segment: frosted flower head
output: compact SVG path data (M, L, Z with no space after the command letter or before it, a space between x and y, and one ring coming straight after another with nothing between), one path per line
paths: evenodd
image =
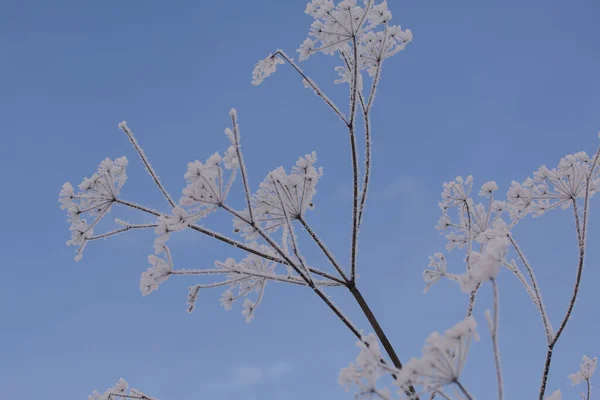
M383 370L381 362L382 356L377 337L372 333L363 337L363 341L357 341L356 345L361 349L354 363L350 363L348 367L342 369L339 375L338 382L347 389L354 384L358 389L357 399L369 399L374 394L379 395L379 398L387 399L391 398L391 393L386 389L378 389L377 384L380 378L387 372Z
M270 173L260 185L259 189L252 199L257 220L262 224L267 231L275 231L286 224L286 214L291 219L298 219L302 218L307 209L314 209L313 198L316 193L316 186L322 174L322 169L314 167L317 160L315 151L300 158L292 168L291 173L287 174L282 166Z
M229 290L228 290L224 292L223 293L221 297L221 304L224 308L224 309L228 311L231 310L234 301L234 297L233 293Z
M269 54L266 58L258 62L255 67L253 71L253 77L252 84L256 86L262 83L262 81L275 72L278 64L282 64L285 62L276 55L278 54Z
M224 187L223 176L224 172L222 168L223 160L219 153L215 153L204 163L197 160L188 164L188 169L184 176L188 184L183 190L183 195L180 201L180 205L188 207L195 206L197 209L217 206L224 202L226 194ZM230 153L227 158L227 165L232 166L237 164L232 162Z
M446 271L447 263L446 259L442 253L436 253L428 258L430 259L429 266L432 269L426 269L423 273L423 277L425 281L426 285L423 293L427 293L433 284L434 284L447 275Z
M489 181L482 185L481 190L480 188L479 194L480 196L487 197L491 196L497 189L498 191L498 187L495 181Z
M241 298L245 298L242 307L242 314L245 316L246 322L250 322L254 317L256 308L260 305L268 279L264 276L269 276L273 274L275 270L276 264L253 254L250 254L239 262L236 262L233 258L229 258L222 262L217 260L214 265L220 270L231 271L227 274L228 288L221 297L221 304L226 310L230 310L234 302ZM272 254L272 250L268 246L251 243L249 245L267 254ZM257 297L253 300L247 298L253 294ZM193 286L190 289L190 296L192 296Z
M468 317L441 335L436 332L432 333L427 340L423 349L423 356L419 359L411 359L398 374L398 382L402 388L411 384L420 386L426 391L433 391L441 388L458 380L466 362L467 356L472 339L478 340L476 329L476 323L473 317Z
M121 377L118 382L112 387L108 389L102 394L96 391L94 391L89 397L88 395L88 400L111 400L117 396L121 394L126 395L129 387L127 382Z
M439 204L440 208L444 211L446 211L450 208L456 206L461 206L469 199L473 183L473 176L468 176L465 180L461 176L457 176L454 181L443 183L442 200Z
M557 167L552 169L542 166L533 174L533 178L527 178L523 183L513 182L507 194L509 210L513 220L521 218L529 214L539 216L554 208L560 207L564 209L569 208L575 200L585 197L588 177L590 181L590 195L594 195L600 187L600 180L597 167L594 171L592 177L593 160L584 151L579 153L567 155L560 160Z
M62 209L67 210L68 220L71 224L71 238L66 245L78 246L76 260L80 260L87 243L93 233L93 229L108 212L116 201L127 178L126 172L127 160L124 156L114 160L106 159L100 163L97 171L89 178L85 178L78 186L79 192L68 182L64 184L59 194L59 201ZM92 222L88 225L84 216L92 217Z
M488 199L481 203L476 203L471 196L473 185L473 178L469 175L466 179L459 176L454 181L443 183L442 200L439 205L442 210L442 215L436 227L440 231L447 232L445 237L448 241L446 247L449 252L456 248L462 249L467 247L470 241L476 241L480 243L485 243L498 234L493 227L499 222L503 222L502 215L506 207L506 202L494 200L494 193L498 188L494 181L484 183L477 194ZM451 210L455 210L455 215L450 216Z
M243 306L242 314L243 314L247 323L251 322L251 321L254 317L254 312L256 308L256 303L255 303L250 300L246 298L244 301Z
M586 356L583 356L583 362L580 366L580 370L575 373L568 376L569 380L570 378L573 386L577 385L585 381L589 381L593 375L595 371L597 363L597 357L590 358Z
M475 261L467 273L459 276L458 281L461 286L461 290L466 293L470 293L474 290L476 286L488 280L493 279L497 276L502 265L505 261L509 245L509 240L505 237L499 237L493 239L487 243L481 255L478 255Z
M305 39L298 50L300 61L306 60L312 55L319 52L329 55L339 54L344 61L343 66L336 68L341 77L336 83L345 82L350 83L353 75L349 70L354 70L355 49L358 63L358 71L367 70L372 77L377 66L386 59L401 51L412 39L412 33L408 30L403 30L398 26L389 25L392 15L385 0L375 5L373 0L367 0L359 3L355 0L346 0L335 3L329 0L313 0L307 6L305 12L314 18L309 33L309 38ZM352 46L356 40L356 49Z
M148 260L151 266L148 270L142 273L140 284L140 289L143 296L147 295L158 289L159 285L168 279L172 272L172 262L169 253L167 253L167 259L156 257L158 256L152 255L148 256Z

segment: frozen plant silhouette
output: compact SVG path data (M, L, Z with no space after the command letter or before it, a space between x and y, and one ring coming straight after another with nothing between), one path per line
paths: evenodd
M356 398L412 398L474 399L461 380L472 340L478 338L473 310L479 288L489 281L493 295L493 310L485 313L492 341L497 380L496 397L503 399L503 383L498 335L499 323L499 290L496 277L504 267L512 272L524 287L541 317L548 346L539 393L540 400L544 399L553 350L568 322L578 294L585 260L590 200L600 187L597 150L590 156L583 152L564 157L555 169L541 168L522 183L513 182L504 201L496 199L497 184L493 181L483 184L478 194L487 200L478 204L471 196L473 178L469 177L444 184L440 206L443 212L437 228L447 232L448 251L457 248L465 251L465 271L461 274L448 272L446 257L441 253L435 253L424 275L426 290L442 279L451 279L470 295L466 318L442 334L432 333L426 341L422 357L403 364L357 286L357 253L360 227L364 214L371 174L371 114L385 61L405 48L412 39L412 32L391 24L391 13L386 2L346 0L336 3L331 0L313 0L305 10L314 19L309 35L297 51L302 62L318 52L339 57L337 84L347 85L349 104L346 114L283 50L277 50L258 63L254 69L252 83L258 85L275 72L278 66L287 64L338 119L348 134L352 172L352 210L349 266L341 264L309 224L306 216L314 207L317 184L323 175L315 152L300 157L289 171L280 166L269 173L254 193L244 159L237 110L230 110L231 126L224 131L229 144L224 154L214 153L204 161L189 162L185 178L187 183L178 202L166 189L126 122L119 124L167 203L169 212L162 212L121 197L120 192L127 178L125 157L104 160L95 173L80 184L77 191L70 183L64 184L60 196L61 207L67 211L72 236L67 244L76 247L76 260L81 260L88 243L138 229L153 229L156 234L154 253L148 257L150 268L141 275L140 288L143 295L149 295L173 276L222 276L222 281L192 285L188 293L188 311L193 312L200 290L226 286L221 302L227 310L243 298L242 312L247 322L252 320L263 299L268 281L304 286L316 294L357 338L360 351L357 360L340 372L340 383L356 388ZM534 272L512 232L519 222L531 214L539 216L559 207L573 209L579 249L575 283L566 314L555 330L550 322ZM230 258L215 262L212 269L176 269L168 243L171 235L183 230L193 230L248 253L241 261ZM368 320L375 334L365 335L331 301L325 291L329 288L346 288ZM131 208L151 218L145 225L116 220L116 230L94 233L98 224L114 206ZM299 244L298 235L305 235L319 247L331 265L333 272L315 266L304 257ZM198 223L214 211L231 215L237 238L214 231ZM102 395L95 391L90 400L118 398L151 399L146 395L132 388L123 379ZM586 357L580 371L570 377L574 383L587 382L586 400L590 399L590 380L597 361ZM244 191L244 209L235 209L227 199L238 176ZM390 376L398 391L377 387L381 376ZM364 154L359 155L357 140L360 132L364 140ZM561 391L555 391L548 399L560 399Z

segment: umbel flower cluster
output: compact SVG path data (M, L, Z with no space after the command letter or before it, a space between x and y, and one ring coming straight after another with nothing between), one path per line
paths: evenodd
M81 259L89 242L108 238L133 230L154 230L154 252L148 256L149 268L141 274L140 291L146 297L174 277L198 279L187 290L187 312L193 312L204 289L224 287L220 302L227 311L239 299L246 322L253 321L269 282L306 287L318 297L356 338L360 351L356 360L340 372L340 383L354 390L357 398L474 399L463 377L471 344L479 338L474 313L476 298L482 287L490 286L494 308L484 312L492 343L497 385L486 397L504 399L504 385L500 360L498 276L505 267L518 279L540 315L548 350L543 365L538 399L561 399L560 389L546 396L547 380L556 344L566 327L578 295L585 261L590 201L600 188L599 150L590 156L583 152L565 156L553 170L543 166L524 182L513 182L504 199L497 198L498 185L493 181L484 183L473 197L474 177L460 177L444 184L440 204L442 215L437 226L447 240L446 251L464 251L464 267L450 272L445 253L434 253L424 274L426 292L444 279L455 283L468 297L466 317L444 333L433 333L426 339L421 356L403 363L361 292L357 282L359 230L364 215L371 174L371 113L385 62L412 42L412 32L391 24L392 15L385 1L363 0L312 0L304 10L313 20L308 37L297 50L301 62L318 53L339 56L336 83L343 84L350 101L346 110L340 107L281 49L258 62L253 72L252 83L257 86L284 64L322 101L347 134L350 146L352 194L352 213L348 216L350 233L348 263L340 263L310 224L310 215L315 206L318 184L324 176L315 152L303 155L290 168L276 167L253 189L251 175L244 161L237 110L229 111L231 123L225 130L227 149L188 163L178 202L166 189L126 121L119 124L167 205L163 211L124 198L121 193L126 179L127 158L105 159L91 178L85 178L76 191L70 183L64 184L58 200L67 212L72 237L66 244L76 247L76 261ZM533 268L513 232L528 215L540 216L556 208L572 209L578 248L575 285L566 312L556 328L551 324ZM239 256L222 258L210 267L192 269L178 268L168 243L183 230L194 231L233 247ZM347 289L375 333L364 335L330 299L326 291L333 288ZM148 218L143 225L115 219L116 229L95 233L114 206L132 209ZM89 400L121 398L152 399L121 380L103 394L94 391ZM586 357L578 372L569 376L573 384L587 384L583 399L590 400L592 375L597 361ZM209 213L226 213L232 220L233 234L224 234L202 225ZM315 243L326 258L328 265L315 265L302 254L300 235ZM242 199L229 198L236 183L243 189ZM381 378L391 379L397 390L380 387Z

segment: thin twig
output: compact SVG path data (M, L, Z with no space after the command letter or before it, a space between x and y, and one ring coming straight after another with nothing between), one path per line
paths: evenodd
M539 308L540 313L542 317L543 322L546 333L548 344L553 340L553 334L551 324L546 312L539 287L533 270L521 249L513 237L512 234L508 233L507 236L511 243L515 249L525 268L528 274L531 281L533 291L536 297Z
M278 179L277 182L271 174L271 179L276 191L284 216L288 233L289 233L292 245L292 249L301 266L306 273L306 278L308 282L312 282L312 279L308 270L300 253L293 229L289 214L284 204L283 199L279 190L278 185L282 186L281 182Z
M356 277L356 261L358 246L358 188L358 159L355 134L355 122L357 101L358 85L358 49L356 36L353 36L353 54L354 52L353 78L351 91L350 120L348 124L349 135L351 147L352 168L353 176L353 205L352 228L351 253L351 269L350 280L355 283Z
M137 141L133 133L126 124L124 120L123 122L119 124L119 128L124 132L133 146L144 165L147 171L154 181L157 186L171 206L171 207L175 208L177 206L175 202L160 181L158 176L149 162L143 150Z
M499 296L498 285L495 279L491 279L492 286L493 290L493 314L493 321L489 320L490 327L491 333L491 338L493 346L494 357L498 390L498 400L503 400L503 386L502 371L500 363L500 353L498 341L499 313Z
M290 65L304 80L312 89L316 95L322 99L332 110L344 123L345 125L349 125L347 119L335 104L317 85L312 79L305 75L301 68L282 50L277 50L273 55L278 55Z
M455 381L455 382L458 387L463 393L467 398L469 400L474 400L474 398L472 396L462 384L459 380Z
M187 227L191 229L204 234L234 247L263 258L284 265L289 265L286 261L280 258L276 257L255 249L243 243L210 230L201 226L194 224L188 224ZM158 217L163 215L165 215L157 211L144 206L121 199L117 199L116 202L123 205ZM332 275L318 269L309 267L310 272L331 280L345 286L345 282Z
M298 220L315 242L319 246L323 252L327 257L343 279L348 282L348 279L342 268L330 252L325 245L313 231L304 219L301 216Z
M242 178L249 216L251 221L254 222L251 200L251 194L249 186L245 164L241 147L241 143L238 124L237 119L237 113L235 109L232 109L230 112L235 143L236 153L239 161Z

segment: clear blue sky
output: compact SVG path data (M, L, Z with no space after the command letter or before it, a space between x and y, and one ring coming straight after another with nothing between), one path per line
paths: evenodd
M123 197L167 210L116 124L125 118L171 191L179 194L187 162L227 149L223 133L231 106L238 108L251 185L255 188L269 170L281 165L288 167L301 155L316 149L325 171L309 220L342 261L347 261L350 169L347 136L336 118L284 67L257 89L250 84L253 64L278 47L292 54L305 37L312 19L303 14L304 1L31 1L0 0L0 115L3 227L0 231L3 262L0 284L0 397L17 399L81 399L95 388L104 389L120 378L163 400L220 399L348 399L337 381L338 370L356 357L355 339L310 291L271 284L252 324L245 324L239 305L227 313L217 304L221 291L203 292L193 315L185 313L186 289L195 280L172 280L144 299L139 292L139 276L147 267L146 256L152 252L152 232L136 233L90 246L82 262L74 263L64 214L58 207L57 196L63 182L79 183L84 176L90 176L104 157L128 156L131 166ZM440 213L437 207L442 182L473 173L478 184L495 178L504 193L513 179L522 180L541 164L554 165L564 153L595 150L600 122L600 5L595 1L418 2L390 0L395 22L414 31L414 40L406 50L387 62L374 112L374 175L360 250L360 285L403 360L419 355L424 338L433 330L445 330L463 317L467 298L448 282L423 295L421 274L431 253L444 250L444 240L434 228ZM501 345L508 399L534 399L545 353L541 320L512 275L504 272L501 278ZM576 248L570 212L557 212L535 221L528 220L516 232L536 270L554 323L562 317L575 275ZM556 349L549 389L562 388L566 399L578 398L565 376L578 368L582 354L600 355L597 285L600 279L600 199L594 199L585 282L570 324ZM476 312L482 338L469 360L465 381L481 400L494 381L490 345L483 317L490 291L484 291ZM207 238L185 233L173 242L176 265L187 268L211 267L213 260L241 255ZM335 59L317 55L303 66L339 103L346 104L345 87L333 86ZM332 293L336 301L366 333L369 327L345 292ZM230 233L230 221L215 217L206 224ZM140 215L125 214L132 221L144 221ZM306 255L318 257L309 246Z

